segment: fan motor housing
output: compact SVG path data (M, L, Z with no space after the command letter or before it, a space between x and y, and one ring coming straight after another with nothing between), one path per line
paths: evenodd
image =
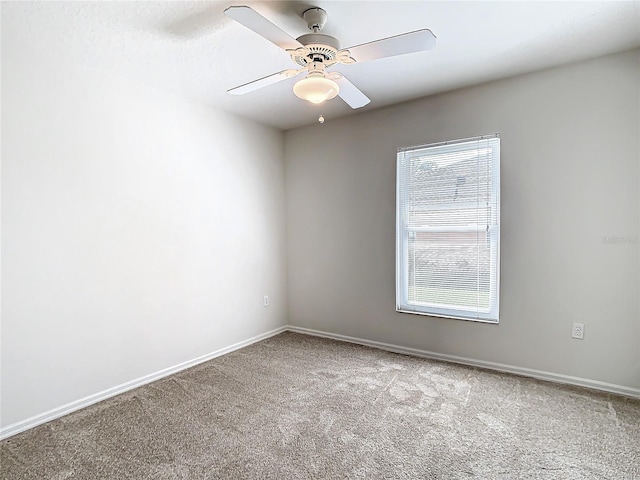
M304 66L313 61L320 59L325 62L334 62L338 51L340 47L339 41L334 37L327 35L318 33L304 34L296 39L305 47L290 51L293 61L299 65Z
M313 44L323 44L335 48L335 50L340 50L340 45L338 39L329 35L318 33L311 33L300 36L296 40L305 46Z

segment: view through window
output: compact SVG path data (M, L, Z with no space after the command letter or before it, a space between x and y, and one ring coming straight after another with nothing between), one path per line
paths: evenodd
M498 323L499 304L500 178L500 140L498 134L468 139L400 149L397 159L396 310L403 312L424 314Z

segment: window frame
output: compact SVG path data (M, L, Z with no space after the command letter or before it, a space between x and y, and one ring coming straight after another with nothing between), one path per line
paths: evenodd
M499 324L500 270L500 138L499 134L481 136L398 149L396 163L396 312L448 318L494 324ZM476 309L472 310L461 305L451 305L423 302L409 302L409 236L421 232L451 233L456 232L480 232L478 225L438 227L408 227L408 210L409 203L406 199L409 180L403 176L404 170L400 168L404 153L422 151L458 145L463 145L487 140L491 153L491 197L487 203L495 204L495 222L486 222L487 237L490 245L489 294L489 307L485 309ZM461 204L445 204L433 206L435 212L454 208L459 209ZM481 207L477 201L464 204L476 209ZM478 147L458 149L460 151L472 151ZM406 208L401 211L403 204Z

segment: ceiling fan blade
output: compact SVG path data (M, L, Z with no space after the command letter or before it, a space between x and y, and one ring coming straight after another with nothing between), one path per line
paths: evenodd
M436 36L429 29L424 29L382 39L348 48L349 53L357 62L361 62L411 53L432 49L436 46Z
M331 76L339 85L339 91L338 95L352 108L355 109L360 108L370 103L370 99L361 91L341 74Z
M305 67L297 70L291 69L285 70L259 79L228 90L227 92L234 95L242 95L276 83L280 81L295 77L301 72L306 70Z
M230 6L223 12L229 17L270 41L284 50L298 48L302 46L299 42L251 8L247 6Z

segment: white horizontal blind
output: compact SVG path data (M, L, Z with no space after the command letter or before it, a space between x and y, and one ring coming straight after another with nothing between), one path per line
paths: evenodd
M400 149L397 158L396 307L398 311L492 322L498 322L499 302L500 152L500 141L498 134L437 144Z

